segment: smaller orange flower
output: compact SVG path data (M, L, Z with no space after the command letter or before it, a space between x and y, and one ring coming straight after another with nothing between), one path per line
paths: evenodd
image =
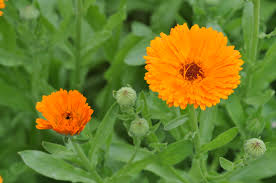
M68 135L68 134L73 135L78 134L84 129L85 125L89 122L94 111L90 107L86 102L86 98L80 93L76 90L70 90L68 93L66 90L60 89L60 91L54 92L48 96L43 96L42 102L37 102L36 109L47 119L38 118L36 121L37 125L36 126L37 129L52 129L58 133Z
M0 177L0 183L3 183L3 180L1 176Z
M0 0L0 9L4 9L5 7L5 5L4 0ZM1 12L0 10L0 16L4 15L3 14L2 10ZM0 181L0 183L1 183L1 182Z

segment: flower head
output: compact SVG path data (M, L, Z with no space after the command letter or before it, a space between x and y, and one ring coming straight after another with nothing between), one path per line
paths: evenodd
M254 138L247 140L244 145L244 149L247 154L252 157L255 158L262 156L266 151L266 146L262 140L257 138Z
M122 87L122 88L115 92L114 95L115 98L119 105L123 107L131 107L135 105L136 97L137 99L136 92L133 88L129 87Z
M181 107L182 109L186 108L187 104L193 104L196 109L199 105L204 111L206 107L210 107L220 102L220 99L226 99L240 83L239 71L242 70L241 66L243 62L240 58L241 56L238 50L234 50L234 46L227 46L227 38L221 33L216 31L211 28L200 27L196 24L190 29L184 24L171 29L170 36L162 33L151 42L150 47L147 48L146 65L147 72L145 78L151 90L158 93L160 98L166 101L169 106Z
M46 119L46 120L39 118L36 121L37 125L36 126L37 129L52 129L57 132L61 134L70 135L78 134L82 131L86 124L90 121L93 111L90 107L86 102L86 98L82 94L75 90L67 92L66 90L60 89L60 91L54 92L48 96L43 96L42 101L37 103L36 108Z
M0 183L3 183L3 180L1 176L0 177Z
M148 133L149 129L149 125L147 121L143 118L137 118L131 122L130 129L129 128L130 133L132 136L141 137L145 136Z
M5 2L4 1L6 0L0 0L0 9L4 9L5 7ZM0 16L4 15L3 14L2 10L1 12L0 10Z

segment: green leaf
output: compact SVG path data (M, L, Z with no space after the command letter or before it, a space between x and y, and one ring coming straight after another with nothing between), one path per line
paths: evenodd
M145 63L145 59L142 57L146 56L146 49L150 44L150 40L152 40L152 38L145 38L142 40L131 49L124 60L126 64L134 66L144 65Z
M70 181L75 182L94 183L93 178L88 172L86 172L79 168L75 167L64 161L53 157L50 155L43 152L38 151L34 151L26 150L28 151L23 151L19 152L19 154L23 160L25 164L37 172L45 176L52 178L56 180Z
M4 81L5 80L0 79L0 89L1 87L0 94L0 105L7 106L12 108L16 110L25 111L33 111L33 106L31 100L24 95L19 89L10 85Z
M50 153L56 158L68 160L76 162L79 162L78 158L74 152L64 146L57 144L43 141L42 144L43 148Z
M3 171L0 170L2 178L3 178L5 182L12 183L16 182L20 178L22 174L27 173L25 172L29 169L28 168L23 162L17 162L19 163L14 163L10 165L8 169L6 169Z
M64 146L57 144L49 142L43 141L42 144L43 148L48 151L48 152L52 154L57 153L63 152L68 150L67 149L65 146Z
M132 33L135 35L143 37L151 37L153 34L152 30L146 25L142 23L138 22L133 22L131 26Z
M221 147L227 144L233 140L237 135L238 134L238 130L237 127L234 127L224 132L219 135L213 140L207 144L206 144L202 146L200 151L203 152L207 152Z
M9 50L4 49L0 48L0 56L1 54L0 61L0 65L11 67L12 66L19 66L25 64L29 64L28 61L28 60L24 55L24 54L19 51L10 52Z
M254 15L253 11L254 6L252 2L250 1L246 2L245 1L244 7L242 21L243 34L244 42L245 55L247 59L251 59L248 57L251 55L252 49L252 41L254 26ZM252 60L248 60L251 62L252 62Z
M186 140L181 140L168 145L166 149L158 154L159 158L160 159L158 160L167 165L173 165L183 160L189 156L192 155L193 149L192 143Z
M173 24L176 19L176 14L177 16L178 11L181 7L182 0L175 0L173 1L162 1L162 3L152 15L151 18L151 22L153 30L154 30L157 32L167 31ZM165 15L167 16L164 16ZM163 18L160 18L161 17Z
M16 45L16 33L12 26L8 24L8 23L5 19L1 19L0 24L0 47L3 48L4 48L10 51L11 49L15 49ZM2 54L1 52L1 57L0 59L2 59Z
M98 31L102 29L100 28L103 28L106 23L106 18L104 14L100 12L100 10L98 6L96 5L92 5L94 6L90 6L90 8L88 10L86 17L86 19L90 25L93 29L93 30Z
M135 173L137 173L143 169L150 171L161 177L166 180L169 181L177 182L179 180L178 179L175 175L171 173L168 166L163 164L160 164L159 159L156 159L159 161L152 161L150 160L155 160L155 158L153 158L152 153L144 149L139 149L135 159L136 161L131 165L134 165L132 170L131 168L131 171L132 175ZM134 151L134 147L130 145L126 144L118 143L116 143L111 145L109 155L112 159L123 162L127 162L130 158ZM174 156L176 152L170 151L170 152L174 154L166 153L166 155L170 156ZM180 142L180 145L177 147L181 149L175 149L177 153L180 150L184 147L182 147ZM184 140L183 142L182 146L184 144ZM128 167L130 168L133 166ZM165 155L164 153L163 156Z
M245 121L245 114L243 108L241 104L241 100L239 96L235 94L236 95L231 95L227 101L226 102L226 109L230 117L235 124L238 128L240 132L242 132L244 127Z
M215 125L217 118L217 107L215 106L211 108L207 108L205 111L201 111L200 114L199 123L200 121L200 138L201 144L205 144L209 142L212 138L212 136Z
M250 96L254 96L264 92L264 89L268 88L271 82L275 80L276 78L276 71L275 73L276 64L275 60L276 54L276 41L274 41L267 52L262 62L259 62L259 63L256 68L256 70L253 74L252 78L252 82L254 82L254 84L252 84L250 90L248 91L248 95Z
M276 154L276 149L271 149L271 151L270 152L266 152L262 157L256 160L252 161L246 166L242 168L240 168L236 170L232 173L230 174L229 179L232 181L237 181L239 180L245 182L250 182L250 180L258 180L267 178L276 175L276 166L275 161L276 163L276 159L275 152Z
M220 165L224 170L231 171L234 169L234 164L230 161L222 157L219 158Z
M117 104L118 103L114 103L109 109L100 124L98 128L95 136L92 141L91 148L90 147L89 155L90 159L94 158L99 148L106 144L108 140L108 138L113 132L114 125L116 121L116 117L118 113L119 107Z
M95 52L95 50L112 36L112 31L126 19L126 8L125 3L126 5L126 0L121 0L121 5L119 9L116 13L109 17L107 21L102 30L95 32L92 37L85 42L82 49L82 54L84 58L89 58L91 54Z
M251 96L246 97L245 102L250 105L252 105L256 107L257 107L261 106L265 104L274 96L275 92L275 91L271 89L267 89L267 90L263 92L259 92L257 95Z
M164 126L164 130L168 131L176 128L180 126L186 122L189 120L187 119L189 119L187 114L183 114L185 115L182 115L172 120L165 124L167 125Z

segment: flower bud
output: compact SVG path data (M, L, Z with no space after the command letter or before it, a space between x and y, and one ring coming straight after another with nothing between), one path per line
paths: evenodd
M149 126L147 120L146 120L143 118L137 118L131 122L130 128L129 133L130 131L130 135L138 137L142 137L146 135L149 130Z
M24 19L29 20L38 18L39 14L40 14L39 12L34 6L30 5L25 7L21 9L20 10L20 17Z
M114 96L118 103L121 107L131 107L135 105L136 97L136 91L130 87L123 87L117 91Z
M254 138L247 140L244 145L244 149L246 153L247 154L252 157L255 158L262 156L265 152L266 150L266 146L263 141L257 138Z

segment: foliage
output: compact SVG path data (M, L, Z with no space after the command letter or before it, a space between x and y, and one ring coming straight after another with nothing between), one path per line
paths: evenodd
M272 0L160 0L8 0L0 22L0 174L7 183L27 182L32 183L60 182L65 181L89 183L99 182L122 183L196 183L200 182L219 183L268 183L276 181L276 133L275 129L276 117L276 99L275 95L276 65L276 2ZM240 87L228 98L215 107L209 108L204 111L196 110L200 131L194 132L190 125L192 120L190 111L168 106L149 90L143 78L145 73L143 57L151 40L161 32L168 33L171 27L185 22L189 25L197 24L215 29L224 33L232 44L242 53L245 63L241 72L242 79ZM35 104L43 96L59 89L77 89L88 98L88 102L95 111L90 122L81 134L68 139L49 130L41 131L35 129L35 118L40 115L35 111ZM134 107L127 111L122 110L113 97L113 91L129 85L137 91L137 99ZM267 152L257 159L246 156L242 147L245 141L251 138L259 138L266 142ZM146 119L150 129L144 138L132 138L128 133L131 122L138 116ZM38 17L27 19L23 16L27 6L33 6L39 13ZM193 142L199 133L200 151L195 154ZM78 7L80 1L84 4Z

